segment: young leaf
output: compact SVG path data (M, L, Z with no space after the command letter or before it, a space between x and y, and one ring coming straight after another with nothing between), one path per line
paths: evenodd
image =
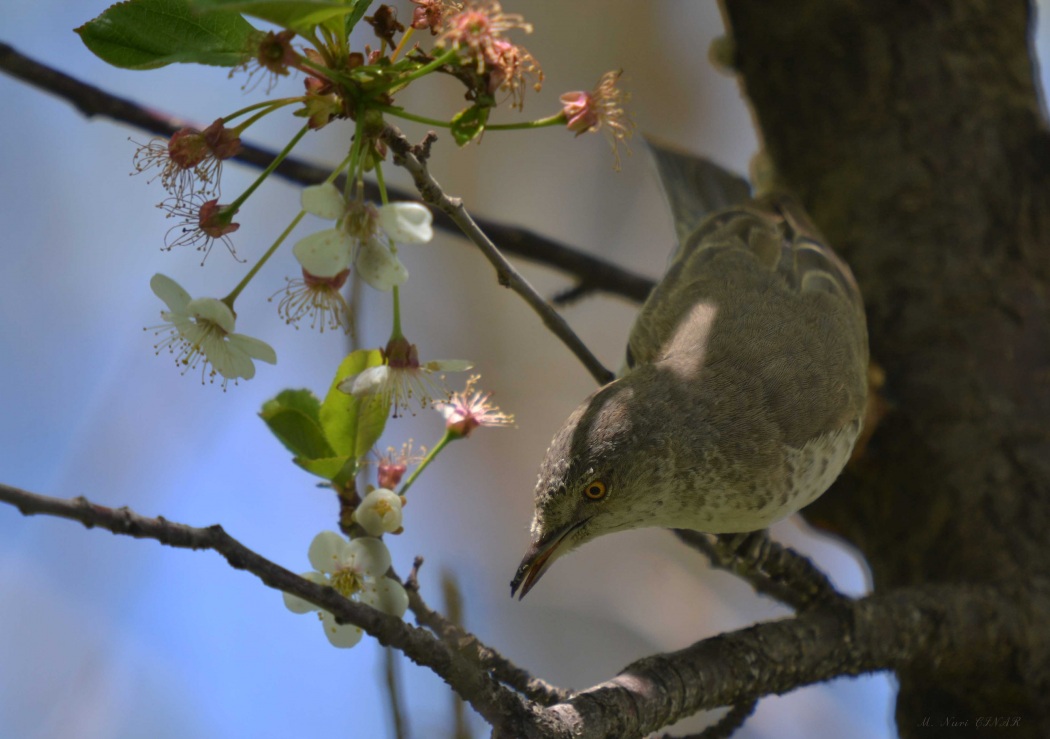
M319 424L320 401L314 393L308 389L288 389L283 391L265 405L263 411L271 404L277 404L284 408L298 411Z
M310 390L285 390L264 404L259 415L278 439L297 457L310 460L330 457L335 454L324 434L319 418L320 403Z
M207 15L213 11L232 11L258 18L295 31L306 31L326 21L355 13L356 7L348 3L319 0L193 0L193 4Z
M334 480L340 476L347 464L355 461L348 456L334 456L326 458L308 459L297 457L293 460L300 467L310 473L318 476L327 480ZM349 474L348 478L353 476Z
M474 105L461 111L454 116L451 122L451 132L457 144L462 147L482 134L489 118L490 106Z
M350 0L349 4L353 7L352 12L346 16L345 23L345 32L348 38L356 25L361 19L367 11L373 0Z
M384 403L382 397L375 396L362 399L359 406L357 422L357 435L355 447L355 454L358 459L366 455L376 443L381 436L390 413L389 403Z
M116 67L141 70L158 68L173 63L196 63L219 66L233 66L241 62L255 29L236 12L197 14L187 0L127 0L110 7L96 18L75 29L88 49L108 63Z
M327 395L320 408L320 421L330 444L337 454L351 456L356 459L364 455L382 432L389 408L377 398L360 399L339 390L337 385L349 376L358 374L367 369L382 364L382 353L377 350L357 350L346 357L340 365ZM378 410L382 410L381 419Z

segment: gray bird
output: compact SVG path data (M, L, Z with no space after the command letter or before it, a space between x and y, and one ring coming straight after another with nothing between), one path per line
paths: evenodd
M631 331L623 375L593 393L571 414L548 447L536 489L530 545L510 586L523 598L556 559L600 535L647 526L683 528L712 533L748 532L762 529L809 504L827 490L845 466L861 428L867 389L868 347L862 300L850 269L825 245L796 202L779 192L751 199L749 184L712 163L649 142L674 217L679 244L666 273L645 302Z

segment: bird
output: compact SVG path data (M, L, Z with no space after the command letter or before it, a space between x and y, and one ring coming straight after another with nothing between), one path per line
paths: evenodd
M806 506L826 491L844 468L862 426L868 383L868 339L862 296L849 267L826 243L792 194L772 186L754 194L747 181L710 161L650 139L649 148L674 219L677 242L666 271L644 302L630 331L625 362L616 379L593 392L568 417L546 451L535 492L531 542L511 583L511 595L523 598L557 559L598 536L641 527L668 527L717 534L759 531Z

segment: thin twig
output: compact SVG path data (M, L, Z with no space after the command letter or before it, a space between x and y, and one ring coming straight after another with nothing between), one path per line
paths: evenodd
M765 530L743 535L727 535L713 536L690 530L676 529L672 532L684 543L708 557L713 566L730 571L752 584L756 591L769 596L801 612L819 605L842 604L849 599L837 591L825 574L806 557L791 549L771 540Z
M698 733L689 735L676 737L666 733L661 739L727 739L732 736L755 711L758 701L755 699L735 705L713 725L707 727Z
M450 570L443 570L441 581L444 605L444 610L450 622L460 628L464 628L463 599L454 575ZM453 739L471 739L472 735L466 717L464 701L457 695L451 694L453 713L453 728L452 735Z
M571 699L575 692L555 686L539 678L535 678L527 671L516 665L493 648L488 646L472 634L428 606L419 592L418 573L423 561L423 557L416 557L413 568L405 582L406 591L409 597L409 609L415 617L417 624L431 630L442 641L505 685L541 705L548 706Z
M613 380L613 374L596 358L557 312L506 259L500 251L468 213L461 199L448 196L420 159L412 145L399 129L388 124L385 128L382 137L394 154L394 163L404 167L411 174L423 201L447 214L467 237L479 248L495 269L499 283L517 292L537 314L543 322L573 353L584 365L599 384L603 385Z
M652 280L530 230L478 217L478 226L501 246L504 251L567 273L588 290L618 295L634 302L643 302L654 284ZM7 44L0 43L0 69L28 84L67 100L86 117L105 117L162 136L170 136L180 128L188 126L200 129L201 125L177 117L165 115L134 102L109 93L23 55ZM289 156L278 166L274 173L290 181L308 185L323 182L332 171ZM276 156L275 151L245 143L236 160L262 169L268 166ZM449 233L460 234L458 226L445 213L435 215L435 226ZM388 186L389 195L396 200L410 200L414 197L410 192ZM378 201L380 192L374 183L366 181L365 192L367 198Z
M198 528L171 522L161 517L149 518L137 514L126 507L115 509L92 503L85 498L63 499L35 494L0 483L0 500L17 507L23 515L43 514L78 521L88 528L98 527L120 535L152 539L173 547L197 550L211 549L223 556L232 567L252 573L268 586L297 596L333 614L340 623L352 623L376 638L382 645L399 649L416 662L431 669L445 680L483 716L493 723L527 710L521 697L497 682L465 658L425 630L410 626L400 619L347 599L332 588L316 584L299 576L254 552L229 535L218 525Z
M579 283L571 287L565 289L552 296L551 301L555 306L562 307L578 302L596 290L593 286Z
M409 735L407 717L404 713L401 697L401 688L397 665L398 653L393 649L388 647L383 650L384 672L384 678L391 716L396 739L406 739ZM453 696L459 697L453 692Z

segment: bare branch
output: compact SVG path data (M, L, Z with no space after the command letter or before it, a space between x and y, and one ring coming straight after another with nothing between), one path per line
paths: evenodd
M757 705L757 699L735 705L717 722L697 734L687 736L675 737L664 735L663 739L727 739L741 727L748 717L752 715Z
M242 546L219 526L197 528L93 504L83 498L68 500L37 495L0 483L0 500L16 506L24 515L49 514L136 538L150 538L174 547L215 550L235 568L247 570L271 587L296 595L369 632L384 646L394 647L443 678L496 728L495 736L544 738L639 737L704 709L748 703L758 696L779 693L839 676L906 667L944 675L970 675L992 669L1039 675L1050 648L1050 631L1042 627L1050 620L1050 583L1040 578L991 584L926 585L813 608L798 616L708 638L678 652L650 656L628 666L618 677L543 709L503 686L489 670L494 661L472 636L457 650L427 631L345 598L332 589L311 583ZM458 629L430 612L419 619L440 628L449 639Z
M443 594L444 610L449 621L459 627L464 629L463 598L454 574L449 570L443 570L441 578L441 585ZM453 716L452 739L472 739L472 734L467 720L464 702L458 695L451 694Z
M765 530L742 535L713 536L691 530L677 529L672 532L684 543L708 557L713 566L729 571L751 583L757 592L767 595L799 611L805 611L817 605L843 603L847 599L836 590L827 577L807 558L792 549L771 540Z
M706 639L677 652L647 657L628 666L615 679L580 693L567 702L548 708L524 724L511 717L499 727L495 736L540 739L596 739L600 737L640 737L702 710L744 702L756 696L781 693L840 676L909 667L940 678L982 675L987 670L1008 670L1025 675L1038 674L1050 643L1050 632L1044 627L1050 617L1050 585L1044 578L1024 581L978 585L958 584L906 588L838 605L822 605L797 616Z
M383 650L384 678L390 713L396 739L406 739L409 735L407 717L404 713L399 672L397 663L399 656L395 650L388 647Z
M653 286L654 281L528 229L478 217L477 226L499 244L505 252L560 270L572 276L577 284L588 292L604 292L618 295L634 302L643 302ZM9 45L0 43L0 69L28 84L67 100L86 117L102 116L162 136L170 136L178 129L187 126L202 128L197 124L172 116L166 116L132 101L111 94L22 55ZM323 182L332 171L289 156L274 172L287 180L306 185ZM245 143L235 159L260 169L270 165L277 152ZM460 236L459 227L445 214L437 213L434 226ZM393 199L412 200L412 193L389 186L388 190ZM366 181L366 198L379 200L379 190L374 183Z
M474 635L452 622L440 613L429 608L419 593L418 572L423 562L423 557L416 557L413 568L406 582L406 588L409 598L409 608L415 616L418 624L431 630L444 642L503 683L541 705L551 705L568 700L575 692L554 686L541 679L532 677L530 673L516 665L493 648L486 645Z
M395 127L388 124L381 136L393 152L395 163L405 168L412 176L423 200L448 215L471 241L479 248L495 269L500 284L518 293L539 316L543 322L573 353L584 365L599 384L603 385L613 380L613 374L600 363L564 320L513 267L465 209L461 199L449 197L431 174L415 149L403 134Z
M85 498L63 499L39 495L0 483L0 500L14 505L25 515L45 514L81 522L87 528L99 527L117 534L156 540L170 546L195 550L211 549L223 556L232 567L252 573L268 586L297 596L335 615L338 621L354 624L373 636L384 646L399 649L415 662L430 669L440 676L484 717L494 723L504 720L507 715L525 716L527 706L520 697L478 668L476 664L423 629L412 627L400 619L345 598L332 588L317 585L289 571L249 549L227 534L219 524L200 529L159 518L142 517L126 507L114 509L92 503Z

